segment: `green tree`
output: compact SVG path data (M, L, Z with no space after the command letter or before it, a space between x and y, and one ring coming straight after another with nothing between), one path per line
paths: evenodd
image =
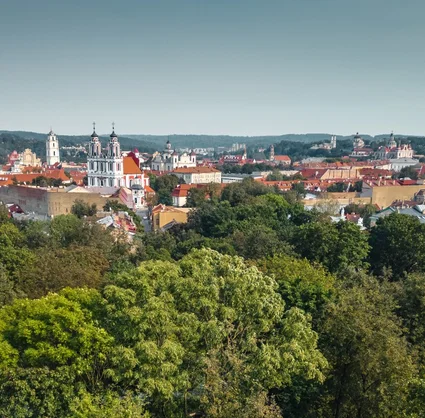
M108 322L104 325L114 336L118 343L134 350L135 362L128 383L142 388L151 400L151 409L155 411L167 404L168 415L184 410L186 414L216 411L213 416L225 416L226 411L234 411L237 417L271 388L289 386L293 377L302 376L311 380L322 380L326 362L316 348L317 336L311 329L309 318L296 308L285 311L283 299L276 291L276 282L253 267L246 266L241 258L226 256L207 249L193 251L177 264L166 262L145 262L135 271L115 277L113 285L105 287L104 296L107 301ZM225 383L232 398L224 399L221 390Z
M196 207L200 206L205 202L206 198L207 192L205 188L201 188L193 187L188 192L186 207Z
M104 275L109 267L109 263L105 256L100 249L94 247L80 246L73 246L65 248L53 248L45 247L34 252L35 257L34 261L21 269L18 280L19 288L32 298L36 298L44 296L51 292L57 292L66 287L86 287L99 288ZM39 260L47 260L41 264Z
M320 262L332 272L342 271L347 268L355 268L355 269L367 267L366 260L369 251L368 238L354 223L340 221L337 225L328 221L319 223L315 222L300 226L294 237L293 242L296 251L302 256L313 262Z
M157 193L158 199L158 203L164 204L165 205L170 206L174 203L173 202L170 190L165 189L160 189Z
M423 271L425 268L425 228L416 217L394 213L377 221L376 226L370 231L370 239L371 251L369 256L371 267L374 273L382 275L389 271L392 272L394 278L400 278L409 273Z
M20 232L16 226L11 223L0 224L0 268L4 269L11 280L15 278L19 271L32 261L34 257L32 253L24 246L25 240L24 235Z
M71 213L75 215L79 218L88 217L94 216L97 212L97 208L95 202L91 205L81 200L76 199L74 203L71 208Z
M40 300L18 300L0 310L0 415L5 416L23 417L40 416L68 416L70 403L80 388L94 394L113 380L113 372L111 368L113 351L113 338L109 335L92 320L90 312L81 308L80 304L61 295L50 295ZM87 299L97 298L96 293L88 292L83 296Z
M384 291L374 279L365 278L360 285L340 291L338 301L330 303L321 336L321 346L332 368L326 384L327 393L322 395L322 401L327 400L328 405L322 411L322 416L345 417L362 417L379 416L404 417L408 399L410 385L414 376L414 369L407 344L402 334L402 327L394 312L396 306L391 295Z
M409 167L403 167L398 174L397 178L409 178L413 180L417 180L419 175L418 169L411 166L407 166Z
M311 264L305 259L299 259L283 254L279 254L274 256L258 260L255 264L261 271L275 279L278 285L278 291L284 300L287 307L297 307L310 314L313 319L313 324L317 324L318 320L323 319L327 305L334 297L336 292L335 285L335 278L331 275L319 264Z
M9 213L8 209L5 204L0 203L0 224L5 223L9 221Z
M341 182L337 182L339 183L335 183L328 187L327 190L329 192L344 192L346 189L347 188L345 184Z

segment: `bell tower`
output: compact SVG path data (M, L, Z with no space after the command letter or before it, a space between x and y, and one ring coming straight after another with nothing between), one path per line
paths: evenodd
M47 137L46 144L46 161L49 166L53 165L56 163L60 163L59 142L57 137L55 133L51 129Z

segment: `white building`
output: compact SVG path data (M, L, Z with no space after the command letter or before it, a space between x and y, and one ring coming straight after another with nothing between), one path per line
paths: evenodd
M48 166L51 166L57 163L60 163L59 142L57 137L55 133L51 130L48 135L46 142L46 161Z
M152 170L161 171L172 171L178 168L185 168L196 167L196 153L192 151L190 154L186 152L181 153L181 154L176 151L171 149L171 144L168 139L165 150L161 153L157 153L153 155L151 166Z
M364 148L365 144L364 140L362 138L359 134L358 132L357 132L353 139L353 148L354 150Z
M106 152L103 152L100 140L94 129L90 140L87 163L88 183L88 187L105 187L118 188L125 185L123 181L123 158L121 154L120 145L117 136L113 130L110 136L110 140L107 147Z
M221 183L221 171L214 168L208 167L201 167L187 168L180 168L176 169L171 173L184 180L186 184L202 184L217 183Z
M315 150L319 149L328 150L334 149L336 148L336 144L337 138L336 140L336 135L331 135L330 141L328 144L327 142L314 145L311 147L309 148Z
M398 146L393 133L391 133L390 137L385 146L381 146L378 150L375 155L377 159L385 160L388 159L390 160L395 159L413 159L413 150L410 144L400 144Z
M396 159L390 159L391 169L396 172L398 172L402 169L406 167L411 167L415 166L419 164L419 160L410 158L400 158Z
M100 193L112 193L118 189L123 188L128 189L128 195L131 191L132 196L130 200L127 196L126 201L133 201L133 208L139 208L145 204L145 191L149 186L149 176L145 176L144 172L140 168L137 161L131 156L123 156L117 134L116 134L113 128L106 150L103 150L99 138L94 129L90 140L87 163L88 188L93 189Z

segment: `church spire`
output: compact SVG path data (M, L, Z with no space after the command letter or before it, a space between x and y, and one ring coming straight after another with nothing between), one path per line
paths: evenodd
M93 138L97 138L98 136L95 130L96 124L97 123L93 122L93 132L91 136Z
M110 136L110 138L117 138L117 136L114 129L115 128L115 124L116 123L112 122L112 132Z

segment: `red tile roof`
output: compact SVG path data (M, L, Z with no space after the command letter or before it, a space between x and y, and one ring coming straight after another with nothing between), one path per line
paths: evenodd
M142 174L142 172L132 157L126 156L127 157L123 157L123 172L125 175L128 174Z
M220 171L214 168L210 167L198 166L199 167L185 168L178 168L173 171L173 172L178 173L182 173L182 174L186 173L187 174L194 173L198 174L203 173L207 173L220 172Z
M275 155L274 158L275 161L282 161L291 162L291 158L287 155Z

